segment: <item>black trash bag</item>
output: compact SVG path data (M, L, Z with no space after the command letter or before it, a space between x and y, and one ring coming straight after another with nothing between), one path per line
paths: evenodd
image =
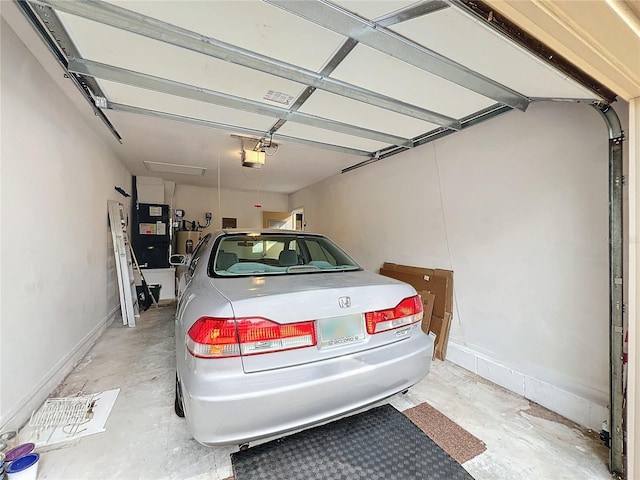
M140 310L145 311L154 303L154 300L147 284L143 280L143 284L140 286L136 286L136 289L138 298L138 302Z

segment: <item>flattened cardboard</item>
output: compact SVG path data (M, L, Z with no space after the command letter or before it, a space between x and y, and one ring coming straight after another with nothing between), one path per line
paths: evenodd
M447 279L447 293L445 297L445 312L453 313L453 272L448 270L436 269L435 274L436 276L443 277Z
M420 267L411 266L398 264L387 262L385 262L382 268L389 270L395 270L418 275L427 275L431 276L434 275L436 270Z
M429 334L432 315L433 308L435 300L435 296L429 292L425 291L419 291L418 293L421 297L423 304L423 312L422 329L425 333Z
M433 359L445 360L446 354L452 314L447 312L443 318L432 316L430 328L430 331L436 334L436 339L435 341Z

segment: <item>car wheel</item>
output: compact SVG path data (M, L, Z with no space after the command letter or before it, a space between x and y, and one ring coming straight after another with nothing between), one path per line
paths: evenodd
M183 419L185 415L183 407L181 389L178 379L176 374L175 398L174 405L174 409L177 416Z

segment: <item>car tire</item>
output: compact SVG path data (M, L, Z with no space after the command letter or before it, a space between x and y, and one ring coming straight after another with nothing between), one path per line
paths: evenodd
M174 409L177 416L181 418L185 417L182 400L181 389L178 379L176 374L175 394Z

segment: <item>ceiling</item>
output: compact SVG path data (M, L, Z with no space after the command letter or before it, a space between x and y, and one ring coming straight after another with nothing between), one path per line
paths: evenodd
M532 101L576 101L607 104L616 96L590 77L562 62L549 63L540 59L540 44L521 45L494 29L483 3L469 0L381 1L269 0L265 1L84 1L44 0L18 3L62 65L112 133L113 149L134 175L153 176L186 184L290 193L342 171L406 151L514 109L525 111ZM266 145L266 165L260 169L241 167L241 148L252 149L260 138Z

